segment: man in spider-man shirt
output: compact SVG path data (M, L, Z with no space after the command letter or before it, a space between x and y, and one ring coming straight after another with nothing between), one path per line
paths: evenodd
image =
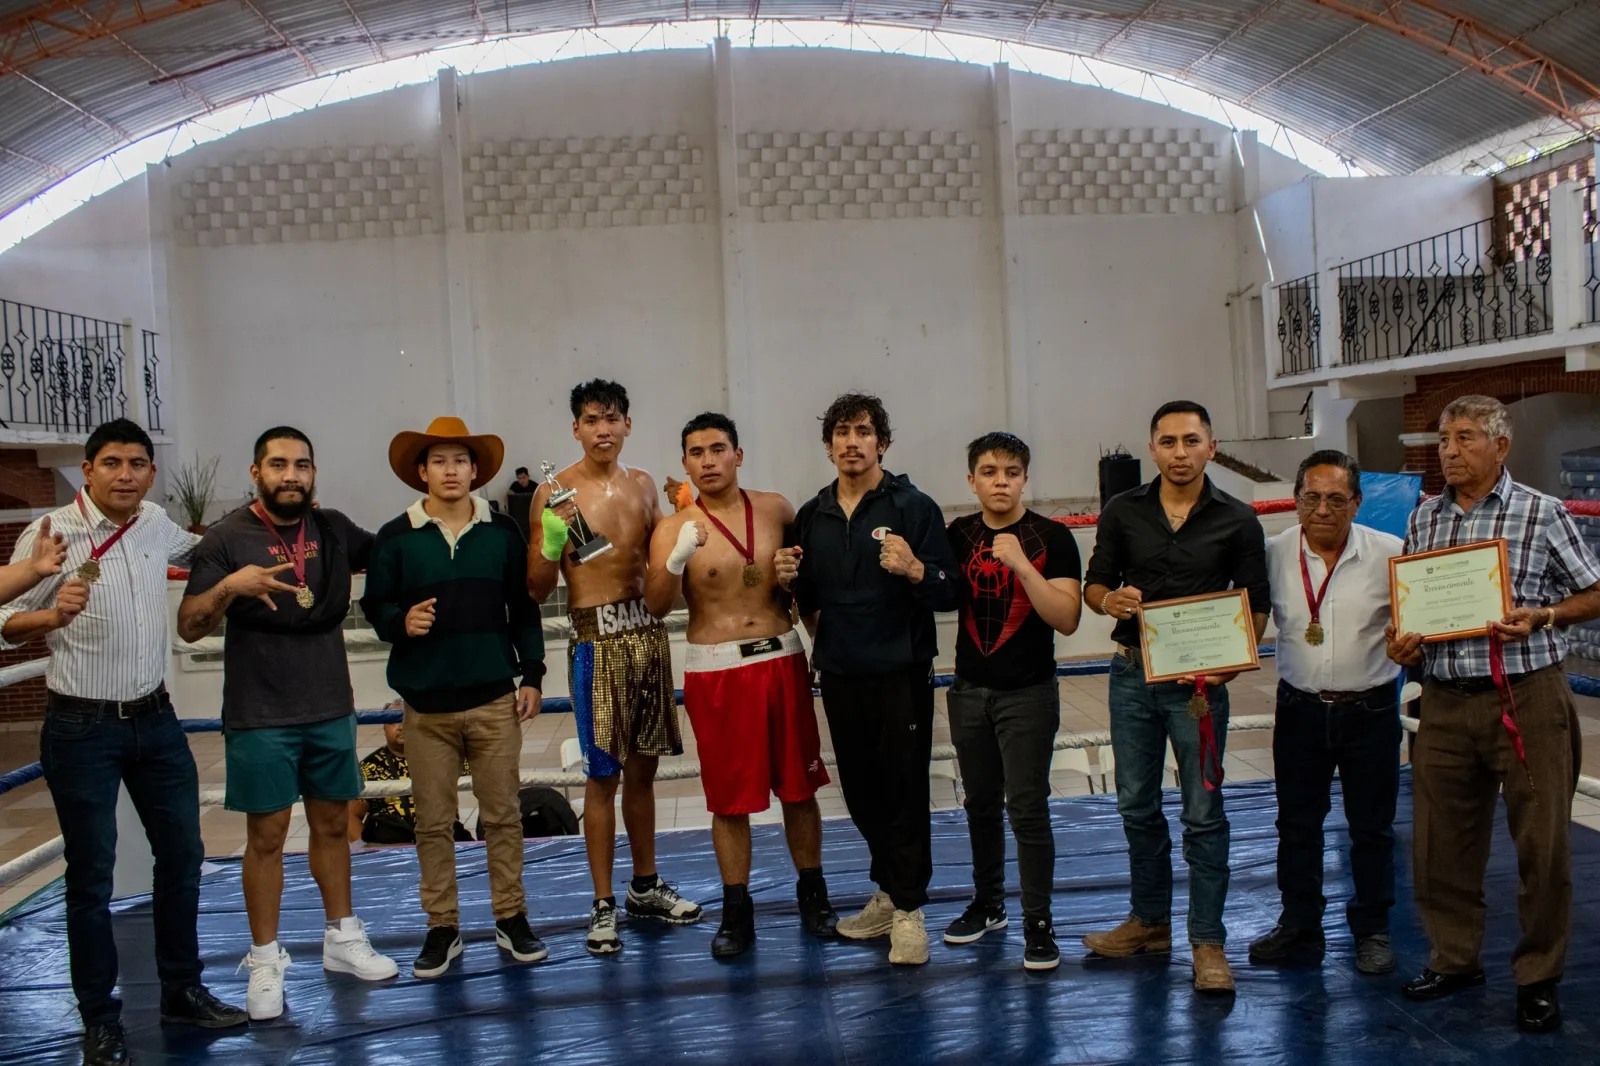
M1008 814L1017 845L1025 939L1024 967L1031 970L1055 969L1059 960L1050 913L1054 851L1048 808L1050 766L1060 713L1054 644L1055 633L1073 634L1080 620L1080 557L1071 530L1026 508L1022 502L1030 458L1028 446L1014 435L996 432L978 438L968 446L969 483L982 508L949 524L949 538L962 569L955 679L948 695L949 722L965 790L975 889L973 901L945 933L946 944L966 944L1006 925L1002 808Z

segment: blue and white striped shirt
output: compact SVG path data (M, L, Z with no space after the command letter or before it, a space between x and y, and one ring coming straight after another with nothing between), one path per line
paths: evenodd
M1423 502L1411 515L1405 549L1408 554L1503 538L1507 539L1512 607L1548 608L1600 582L1600 562L1584 543L1575 522L1560 501L1514 481L1505 468L1492 491L1464 513L1457 504L1454 490L1447 486L1441 495ZM1428 675L1449 680L1483 679L1490 676L1488 637L1475 637L1423 645ZM1554 627L1537 629L1527 640L1504 645L1506 672L1519 675L1561 663L1569 649L1564 630Z

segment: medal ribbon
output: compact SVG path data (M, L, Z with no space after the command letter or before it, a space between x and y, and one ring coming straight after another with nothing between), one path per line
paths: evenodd
M1325 598L1334 572L1348 543L1348 538L1341 546L1332 566L1328 568L1319 590L1313 593L1312 583L1306 558L1306 543L1303 531L1300 538L1300 567L1312 624L1320 624L1320 610Z
M1518 724L1514 696L1505 670L1503 640L1499 633L1491 628L1488 635L1490 672L1501 710L1501 720L1508 734L1511 745L1528 776L1530 790L1534 784L1528 767L1523 738Z
M139 515L135 514L119 527L103 544L96 546L90 534L89 539L91 546L90 560L98 562L132 526L136 521ZM93 524L83 503L83 491L80 489L74 500L86 524L92 528Z
M259 501L251 504L251 510L273 534L291 560L296 579L300 587L306 587L305 573L306 569L305 552L305 524L303 516L299 524L295 545L292 551L276 525L265 512Z
M1206 791L1216 791L1223 781L1223 772L1214 727L1213 717L1209 712L1209 698L1205 676L1195 676L1194 681L1194 699L1205 703L1208 711L1197 722L1200 745L1200 763L1202 782Z
M741 488L740 492L745 508L746 545L741 545L726 526L706 509L702 498L696 498L696 504L704 513L713 526L725 536L745 560L747 565L754 565L754 553L753 508L745 491Z

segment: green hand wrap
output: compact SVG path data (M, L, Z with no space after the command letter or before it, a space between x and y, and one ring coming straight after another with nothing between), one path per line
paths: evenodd
M546 560L555 561L559 559L569 539L570 533L567 523L550 509L544 509L541 518L542 539L541 552Z

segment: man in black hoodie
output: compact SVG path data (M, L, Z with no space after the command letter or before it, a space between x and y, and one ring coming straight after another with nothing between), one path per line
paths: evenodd
M855 940L891 935L890 962L915 965L928 961L928 944L922 912L932 871L929 811L929 771L933 710L932 662L937 652L934 613L957 607L957 569L939 506L902 476L885 472L880 462L892 439L888 416L879 398L851 392L836 399L822 418L822 438L839 477L800 508L786 546L774 558L780 584L794 593L801 616L814 638L813 665L820 672L822 696L847 807L871 854L871 878L879 887L861 913L838 921L837 933Z

